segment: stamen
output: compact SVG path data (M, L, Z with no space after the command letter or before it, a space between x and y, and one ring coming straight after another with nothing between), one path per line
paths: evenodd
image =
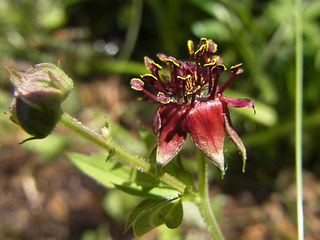
M208 58L207 53L204 53L203 56L204 56L205 64L208 63Z
M208 76L209 74L208 81L209 81L208 86L208 90L207 94L210 95L211 93L212 88L213 84L213 83L215 80L212 75L212 73L209 69Z
M144 82L140 79L136 78L133 78L130 82L132 90L133 89L139 91L143 91L144 86Z
M183 97L180 84L179 83L177 76L177 66L175 65L173 65L173 70L171 72L171 78L174 83L175 87L175 90L177 94L178 100L178 101Z
M197 71L195 73L195 83L198 84L198 79L200 79L200 73L201 69L200 60L199 58L196 58L197 66Z
M163 104L169 104L167 103L171 102L170 98L165 95L164 93L160 92L158 92L157 97L158 101Z
M221 73L226 70L226 67L224 65L220 64L215 66L211 69L212 75L212 79L214 80L213 83L212 90L211 88L209 99L213 99L215 97L216 91L218 84L219 78Z
M218 88L218 93L221 93L219 94L223 93L223 92L229 85L230 84L237 73L237 71L233 71L229 79L222 85Z
M192 61L192 56L194 53L194 46L193 41L189 40L187 44L189 55L189 61Z
M154 95L148 91L144 89L141 91L148 96L153 99L157 102L159 102L159 99Z

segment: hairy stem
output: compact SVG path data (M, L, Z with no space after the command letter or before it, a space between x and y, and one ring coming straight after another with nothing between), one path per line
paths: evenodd
M198 171L198 185L199 199L197 203L198 206L202 217L208 228L211 234L213 240L223 240L224 238L213 213L210 205L210 201L208 192L207 171L207 165L206 160L204 155L199 150L199 156L198 160L199 164Z
M107 150L111 154L115 154L123 161L130 166L140 171L146 172L150 174L155 175L156 172L154 167L149 163L144 160L140 157L132 154L128 152L115 143L111 141L106 140L103 136L93 131L84 125L76 119L72 117L67 113L63 113L60 119L60 122L74 132L83 137L89 141L102 148ZM183 193L186 185L167 173L163 173L158 176L162 181L177 190Z

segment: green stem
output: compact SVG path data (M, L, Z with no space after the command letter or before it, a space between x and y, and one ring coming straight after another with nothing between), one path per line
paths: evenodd
M295 23L296 29L295 33L296 47L295 45L296 53L296 91L295 114L295 131L296 135L295 140L295 152L296 160L295 158L296 166L296 180L297 202L297 211L298 233L298 240L304 240L304 228L303 205L303 186L302 177L303 159L302 154L303 150L302 141L302 135L303 113L303 43L302 20L302 0L296 0L295 5L296 9L295 16Z
M98 146L105 149L110 153L113 153L119 157L123 161L127 164L136 169L140 171L146 172L150 174L155 175L155 168L149 163L145 161L141 158L126 151L114 142L108 141L101 135L93 131L84 125L76 119L72 117L67 113L63 113L60 119L60 122L74 132L78 134ZM186 185L167 173L163 173L158 176L162 181L182 193L183 193Z
M220 240L224 239L224 238L220 229L213 213L210 205L210 201L208 192L207 171L207 166L205 156L199 150L199 154L198 163L199 163L198 170L198 187L199 199L197 202L200 212L211 234L213 240Z

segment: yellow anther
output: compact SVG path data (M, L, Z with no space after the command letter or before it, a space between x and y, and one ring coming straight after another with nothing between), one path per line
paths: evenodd
M188 40L187 45L189 53L189 55L193 55L194 53L194 44L192 40Z
M174 65L179 66L179 63L175 61L174 60L169 58L165 58L166 61L169 61L173 63Z
M231 67L230 66L230 70L237 68L243 65L241 64L243 63L240 63L235 65Z

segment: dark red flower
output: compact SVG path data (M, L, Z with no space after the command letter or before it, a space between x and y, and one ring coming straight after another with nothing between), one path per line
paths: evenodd
M194 46L192 41L188 41L189 61L185 61L177 60L176 58L162 54L158 54L158 58L166 64L169 74L162 71L162 67L148 57L145 57L145 65L152 73L142 75L141 79L135 78L131 80L131 87L136 90L141 91L147 95L149 100L161 104L154 115L154 125L155 131L158 136L157 151L157 163L162 166L168 163L180 150L189 132L194 142L206 155L210 159L220 168L223 174L225 169L223 150L224 135L227 135L236 145L241 152L243 157L243 171L244 171L246 156L246 150L240 138L233 128L231 124L228 106L239 108L244 107L254 108L252 101L248 99L242 99L226 97L221 95L235 77L243 71L240 64L230 67L231 74L228 80L218 87L219 76L226 70L220 57L213 54L217 51L217 46L213 41L202 38L196 50L194 52ZM153 87L155 93L150 92L143 87L146 81Z

